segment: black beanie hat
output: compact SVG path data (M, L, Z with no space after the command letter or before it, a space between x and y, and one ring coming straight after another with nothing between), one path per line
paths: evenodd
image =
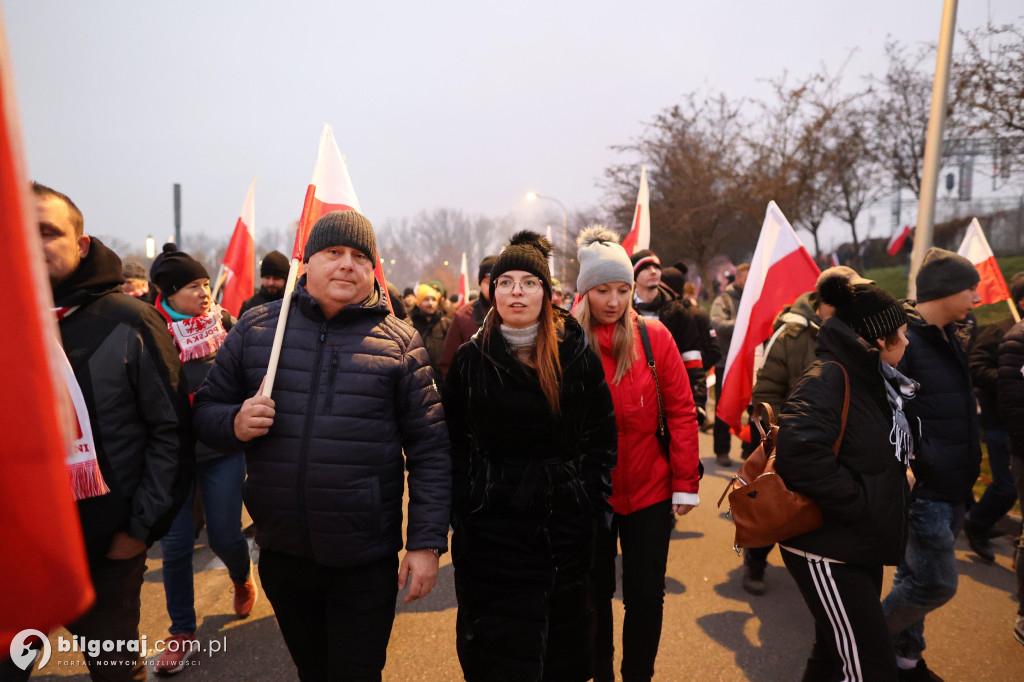
M525 230L515 234L494 261L491 271L490 294L493 302L497 279L505 272L516 270L526 271L538 277L542 282L545 290L550 298L551 292L550 274L548 262L552 246L548 240L537 232Z
M150 281L156 282L154 275L160 263L166 254L178 251L178 247L172 242L168 242L163 245L161 252L156 255L150 268Z
M497 258L497 255L488 255L480 262L478 272L478 284L482 282L483 279L491 274L493 265Z
M278 251L274 250L266 254L261 261L260 270L260 276L263 277L287 278L289 270L289 262L288 258Z
M916 277L917 302L925 302L947 297L971 288L980 283L980 277L975 267L968 259L953 252L932 246L926 253Z
M132 261L125 261L122 270L122 276L126 279L136 279L147 280L147 274L145 268L139 263Z
M165 298L177 293L180 289L197 279L209 279L209 275L203 265L186 253L178 251L164 253L152 274L153 281L159 288Z
M377 247L374 230L369 220L356 211L331 211L320 218L315 224L307 240L302 261L307 264L312 255L330 246L346 246L357 249L366 255L376 267L377 261Z
M648 249L644 249L636 252L630 257L631 262L633 266L634 277L647 267L655 266L661 269L661 262L657 255L652 251Z
M834 273L819 281L816 290L822 301L836 308L835 316L844 322L859 335L873 345L876 339L884 338L908 322L903 303L875 284L866 282L851 284L847 276L841 273Z

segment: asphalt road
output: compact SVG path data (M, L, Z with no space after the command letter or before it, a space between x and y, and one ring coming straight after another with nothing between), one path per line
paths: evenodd
M656 671L657 680L798 680L812 640L812 621L795 586L775 550L770 556L765 596L750 596L741 589L742 564L732 549L732 525L714 506L733 470L719 468L711 454L711 436L701 434L701 448L707 472L701 486L701 505L678 522L671 540L663 633ZM994 540L997 556L994 566L977 560L962 538L958 546L959 590L953 601L928 617L926 661L947 680L1024 680L1024 649L1011 633L1017 609L1010 537ZM268 602L262 595L251 616L243 621L233 617L229 577L206 546L197 549L195 585L200 641L217 640L225 644L222 653L199 655L194 666L175 677L180 680L297 680ZM462 680L454 642L456 606L450 559L443 556L438 585L427 598L407 606L399 601L384 680ZM165 637L169 623L164 604L159 548L151 550L143 592L142 631L152 643ZM81 654L55 652L49 664L32 679L88 679ZM621 634L622 603L616 599L617 633ZM1002 526L1009 534L1016 530L1008 518Z

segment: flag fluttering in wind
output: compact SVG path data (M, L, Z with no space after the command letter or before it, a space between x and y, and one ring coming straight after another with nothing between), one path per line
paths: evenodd
M1006 301L1010 301L1011 297L1008 287L991 248L983 232L978 220L974 218L968 227L961 245L958 250L958 254L970 260L978 272L980 277L978 292L981 298L979 305L986 305ZM1011 301L1009 307L1015 318L1019 321L1019 315Z
M893 235L887 247L887 252L891 255L895 256L902 250L907 239L911 234L911 227L908 225L904 225L900 230Z
M813 289L821 272L777 205L773 200L768 206L764 222L755 250L736 316L734 329L723 374L718 380L722 382L721 396L716 407L716 417L723 420L738 433L741 427L741 419L751 399L756 346L771 337L774 320L784 307L791 304L798 296Z
M67 464L72 409L61 411L68 390L58 374L52 350L60 352L49 284L43 267L42 248L26 174L4 30L0 19L0 225L0 248L7 258L10 278L0 302L0 317L17 323L17 334L6 334L0 342L0 366L8 390L0 394L0 429L5 437L0 453L0 519L4 519L0 540L0 659L10 654L13 636L28 627L44 633L76 619L95 599Z
M255 270L254 209L254 190L256 179L254 176L245 199L241 213L237 221L223 261L223 285L218 281L218 286L223 286L223 296L221 304L234 317L238 318L243 302L254 295Z
M649 206L649 193L646 170L646 166L642 166L640 183L631 230L622 241L622 245L628 255L632 256L637 251L649 249L651 233Z
M461 307L468 302L469 286L469 279L467 263L467 256L466 252L462 252L461 259L460 277L459 279L457 308Z
M292 295L308 237L317 220L327 213L338 210L362 212L344 159L335 140L332 127L325 123L319 140L318 153L310 183L307 190L293 248L283 301L263 391L263 395L269 397L272 391ZM378 252L374 272L381 294L393 311L393 304L388 293L381 257Z

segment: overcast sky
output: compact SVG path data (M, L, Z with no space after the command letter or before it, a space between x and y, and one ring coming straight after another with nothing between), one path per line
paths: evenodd
M764 79L840 66L854 47L858 51L848 69L852 86L858 75L885 71L883 48L887 34L903 42L937 41L942 3L938 0L655 2L590 1L446 2L147 2L2 0L31 177L70 195L84 211L87 231L140 244L148 233L161 239L173 231L172 184L183 184L183 232L229 235L253 175L260 174L255 193L257 242L261 228L283 228L298 217L314 161L321 123L331 123L365 213L375 223L442 206L495 217L517 211L528 228L536 209L523 200L529 189L558 198L572 210L600 203L603 168L619 160L610 147L633 140L656 113L702 85L736 97L765 95ZM958 28L1011 21L1022 13L1020 0L971 0L959 3Z

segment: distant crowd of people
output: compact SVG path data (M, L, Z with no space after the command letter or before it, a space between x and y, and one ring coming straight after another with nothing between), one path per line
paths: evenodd
M260 595L241 519L244 504L254 523L258 576L300 680L380 680L400 591L407 603L431 593L450 537L457 603L456 648L466 680L615 680L614 647L621 646L621 680L652 680L661 636L667 560L674 520L700 505L699 428L711 428L717 465L730 468L733 431L707 415L708 373L721 377L750 267L742 263L707 313L685 281L685 266L666 267L650 249L628 254L612 230L591 226L577 236L579 275L570 299L549 270L550 242L526 230L478 265L479 296L456 309L438 281L384 293L373 276L378 256L373 225L357 211L328 212L311 228L290 306L272 393L263 390L281 312L289 260L272 251L260 263L260 287L236 319L215 302L207 269L191 256L168 244L148 269L127 263L84 230L84 217L69 197L46 186L32 184L63 350L82 398L78 419L92 428L99 478L76 493L97 602L67 629L90 640L138 640L147 548L159 541L170 632L153 672L178 674L197 653L193 557L199 529L205 524L209 547L227 566L236 616L247 618ZM954 253L932 248L917 275L917 301L901 301L844 265L824 271L813 289L778 314L772 338L764 340L752 398L780 414L776 469L791 489L809 496L822 511L822 527L782 542L779 550L816 623L804 680L940 679L923 661L925 616L953 598L958 584L954 543L962 528L977 555L993 560L992 530L1024 490L1024 323L1001 322L976 330L969 324L980 278L972 263ZM146 679L139 652L105 649L84 654L94 679ZM743 588L763 595L768 547L745 551ZM624 621L617 639L611 611L620 553ZM983 434L994 482L975 503ZM0 664L0 680L27 679L8 659ZM1014 305L1024 302L1023 272L1010 281ZM892 587L883 601L883 566L898 566ZM1013 632L1024 645L1024 605L1020 607ZM1024 591L1024 560L1017 565L1018 588Z

